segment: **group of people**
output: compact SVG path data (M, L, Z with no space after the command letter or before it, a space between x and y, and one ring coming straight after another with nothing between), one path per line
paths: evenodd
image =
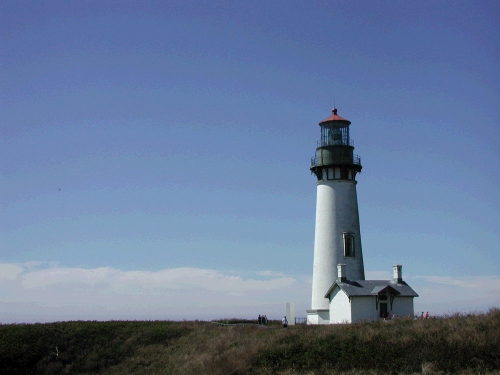
M259 313L258 320L258 324L261 325L267 325L268 323L268 319L266 315L260 315ZM286 328L288 325L288 321L285 315L282 320L282 324L283 328Z
M428 319L430 317L428 311L427 312L426 311L424 315L424 311L423 313L422 311L420 316L416 314L415 313L414 320L423 319Z
M266 315L259 315L258 318L258 324L261 325L266 325L268 324L268 320Z

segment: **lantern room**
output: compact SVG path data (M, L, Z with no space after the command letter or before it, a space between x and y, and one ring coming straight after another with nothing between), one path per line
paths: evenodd
M350 121L337 115L337 108L333 108L331 116L319 123L321 130L321 138L318 142L315 156L311 161L311 172L317 176L318 180L337 179L347 179L354 180L356 175L362 168L359 156L353 154L354 146L349 134Z

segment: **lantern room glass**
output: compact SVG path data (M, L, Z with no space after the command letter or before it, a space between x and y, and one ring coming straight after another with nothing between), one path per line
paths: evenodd
M321 126L321 146L328 146L333 145L346 146L351 145L349 137L349 126L342 127L326 126Z

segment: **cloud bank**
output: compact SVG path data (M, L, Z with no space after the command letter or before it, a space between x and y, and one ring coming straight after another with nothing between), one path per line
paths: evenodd
M310 276L292 276L268 270L248 273L195 268L175 268L156 271L125 271L109 267L93 268L63 267L53 263L31 262L23 264L0 264L0 322L6 323L19 322L45 322L63 320L160 319L178 320L191 319L207 320L237 317L252 318L260 314L276 319L284 314L286 302L295 302L296 317L306 317L305 310L310 307L311 285ZM500 305L500 276L465 277L421 276L409 276L406 280L421 296L415 299L415 311L428 311L435 315L458 312L481 312ZM391 279L390 272L367 272L368 279Z
M211 269L187 268L176 268L157 271L125 271L109 267L95 268L91 269L62 267L33 262L29 264L0 264L0 322L23 322L86 319L205 319L243 317L249 318L262 314L279 317L283 314L286 302L302 301L308 299L310 283L306 278L295 278L270 271L262 271L249 274L239 274Z

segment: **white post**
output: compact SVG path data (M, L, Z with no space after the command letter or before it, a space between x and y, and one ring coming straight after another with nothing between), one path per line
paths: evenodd
M285 313L288 323L288 325L295 325L295 308L294 303L287 302L286 305L286 315Z

